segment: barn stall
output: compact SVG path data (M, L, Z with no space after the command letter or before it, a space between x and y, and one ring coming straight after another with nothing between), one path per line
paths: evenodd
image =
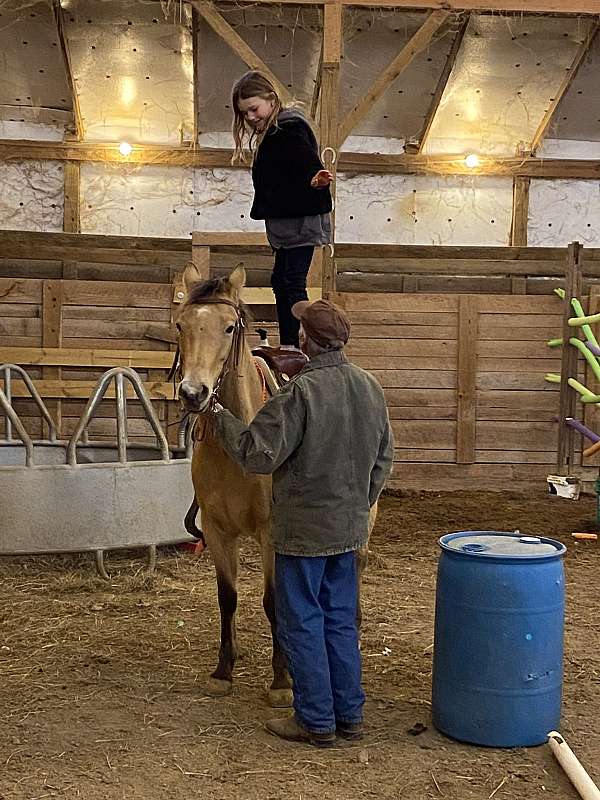
M500 0L485 7L475 2L303 3L146 2L65 0L49 2L0 1L0 38L4 55L0 84L0 361L26 368L65 441L72 435L97 380L106 369L124 364L138 372L169 442L177 445L179 411L167 375L174 353L173 313L181 299L181 269L190 258L205 277L225 274L243 260L249 279L245 299L276 342L270 275L272 259L261 225L248 218L252 189L247 171L231 167L229 87L247 65L274 76L281 94L313 117L326 164L336 173L335 247L316 254L309 278L311 296L328 295L345 307L354 323L349 356L377 376L385 390L396 438L395 465L372 542L363 643L368 732L364 742L325 755L276 742L261 729L271 714L263 697L268 672L267 629L260 607L259 559L249 542L242 552L239 623L244 651L232 697L214 701L201 691L217 650L218 617L210 554L200 558L184 550L161 550L156 572L148 575L128 553L111 556L111 581L96 580L85 557L17 557L0 560L3 589L1 792L8 797L239 797L300 797L316 791L326 797L575 797L547 747L518 751L484 750L447 740L432 728L429 713L437 536L450 530L485 528L551 536L567 543L568 600L563 731L597 781L598 646L592 588L597 560L594 542L573 543L571 532L596 530L593 496L573 502L545 497L547 474L575 475L589 491L598 473L598 456L584 456L581 435L554 420L574 416L597 432L596 406L579 404L568 378L598 390L591 364L573 349L548 348L547 341L567 334L570 296L579 298L586 313L598 313L599 241L598 3L593 0ZM12 385L12 405L30 436L42 440L48 433L22 381ZM101 443L115 438L118 426L110 395L89 425L89 435ZM128 401L128 437L143 445L153 438L142 404ZM560 384L544 380L547 373L561 374Z

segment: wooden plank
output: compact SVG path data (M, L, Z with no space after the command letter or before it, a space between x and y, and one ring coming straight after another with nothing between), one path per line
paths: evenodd
M539 390L529 391L512 391L502 389L498 391L479 391L478 396L478 414L485 410L498 409L507 409L514 413L519 409L529 410L535 410L539 413L540 418L549 416L547 412L556 413L556 396L558 391L555 385L553 393L544 390L545 384Z
M487 12L504 12L570 14L577 14L596 15L600 13L600 0L489 0L485 2L481 0L377 0L374 7L385 7L419 9L442 9L452 11L460 11L465 10ZM363 6L366 0L340 0L343 5L354 6ZM298 3L298 0L256 0L261 3L282 2ZM323 0L306 0L304 2L323 2ZM324 0L326 2L338 2L338 0Z
M461 24L457 31L451 48L449 52L443 69L436 86L427 114L420 132L417 137L418 145L418 153L422 153L430 130L445 90L463 40L470 18L471 17L467 14Z
M483 263L513 261L526 261L563 263L563 272L567 252L567 248L491 246L409 245L337 242L337 256L341 259L349 258L364 259L409 259L419 262L429 258L433 261L450 260L476 259ZM585 261L600 261L600 249L585 248Z
M560 351L555 348L548 347L546 343L542 341L499 341L487 340L478 342L477 348L479 356L490 359L496 358L497 359L534 358L548 360L555 360L560 357Z
M456 323L447 325L437 325L433 323L429 325L403 325L399 324L378 326L374 325L359 325L351 318L352 327L351 332L353 342L359 339L437 339L447 340L456 338ZM456 315L443 315L451 317Z
M34 258L39 259L44 258L43 246L49 244L58 249L62 249L68 255L68 248L83 248L89 252L98 249L153 251L164 252L167 258L172 258L174 253L179 253L181 258L190 258L191 248L190 238L182 239L166 237L152 237L88 234L56 233L16 230L2 230L0 234L0 252L4 253L8 249L32 247L35 253ZM95 261L89 257L82 260L88 262Z
M513 200L510 245L527 247L529 204L529 199L530 179L517 177L513 179ZM560 266L564 271L564 261ZM557 274L555 273L545 273L548 274Z
M463 275L476 275L489 277L513 275L524 276L536 275L545 276L553 275L560 276L564 275L564 250L562 259L556 261L538 260L517 260L513 259L499 260L480 258L406 258L402 257L390 258L372 258L368 256L349 258L340 258L338 250L337 267L340 275L346 272L363 273L368 275L372 273L390 273L399 275L408 273L430 275L458 276Z
M198 231L194 231L192 235L192 246L204 246L212 248L229 245L237 247L260 246L269 247L267 238L265 232L238 232L208 231L204 232Z
M596 21L590 24L589 30L585 38L581 43L570 66L567 70L562 82L548 106L541 121L540 122L531 142L530 151L534 156L543 141L555 115L556 110L572 84L584 59L589 52L599 29L599 23Z
M2 140L0 144L0 161L46 160L75 161L161 166L176 166L206 168L245 168L241 165L231 167L233 150L224 148L201 148L146 145L135 145L131 154L125 157L120 154L117 144L58 143L21 140ZM475 175L474 171L465 165L464 154L430 155L359 153L342 152L336 166L343 172L379 174L434 175ZM591 159L541 159L533 157L480 157L480 164L476 171L476 175L494 175L531 177L547 179L583 179L598 180L600 176L600 161Z
M437 10L430 13L426 21L411 38L396 57L392 60L367 91L363 97L340 124L339 135L339 141L341 145L393 83L411 63L415 57L427 47L440 27L446 22L450 15L447 11Z
M471 295L462 295L459 299L458 324L457 385L457 418L456 441L456 463L473 463L475 456L476 413L476 398L475 379L477 368L478 310L478 297Z
M80 141L84 138L85 132L85 127L80 105L70 54L67 35L66 35L62 8L60 0L52 0L52 5L59 43L66 76L71 95L75 125L76 138Z
M558 427L555 422L549 421L508 421L502 422L480 421L477 431L477 450L500 450L507 449L517 451L528 451L533 450L548 453L549 463L553 463L556 450L557 431Z
M456 438L456 421L452 420L392 420L391 425L396 442L407 448L416 448L433 451L440 449L454 450Z
M43 399L49 398L60 399L86 399L90 396L96 385L96 381L82 381L59 379L49 380L33 380L36 388ZM146 381L143 386L152 400L173 400L173 384L163 381ZM12 381L12 393L14 398L23 398L30 397L29 391L24 383L20 381ZM132 398L137 397L130 384L126 381L127 397ZM108 400L115 397L114 385L112 383L105 396Z
M393 387L384 388L384 393L388 407L418 406L422 408L428 408L437 409L452 406L456 407L456 393L454 389L411 388L401 387L397 388Z
M458 311L458 297L449 295L433 295L429 294L417 295L391 295L372 293L337 293L332 294L331 299L349 312L360 310L394 312L404 311L419 312L433 312L440 311L447 312Z
M372 375L376 378L384 389L398 388L405 389L456 389L456 371L448 371L402 370L371 370Z
M210 26L227 44L251 70L256 70L262 73L270 80L283 104L287 105L291 103L293 98L285 85L279 80L268 66L254 51L248 44L224 18L217 9L214 3L207 0L189 0L192 6Z
M0 278L0 302L10 302L11 304L24 303L36 303L41 304L42 300L42 281L36 279L4 278Z
M556 468L559 475L569 475L574 465L575 447L575 431L563 423L566 418L576 416L577 400L577 394L568 384L568 378L578 376L578 350L571 346L564 346L562 350L561 375L559 402L559 430ZM571 299L575 297L581 300L581 285L582 279L580 267L580 255L581 247L579 243L575 242L569 245L565 282L565 299L563 305L563 315L562 338L566 343L573 334L572 328L568 325L568 321L572 314Z
M356 339L350 338L346 350L349 356L361 355L380 356L443 357L456 357L460 341L457 345L456 340L440 340L430 341L426 340L396 339L391 340L383 339Z
M41 343L43 348L60 348L62 343L62 281L44 281L42 292L42 332ZM55 422L59 438L61 438L62 421L61 416L61 405L59 400L48 404L48 410ZM45 367L42 371L43 379L61 379L61 367ZM45 422L43 424L44 436L48 436L49 432Z
M126 366L134 368L157 368L170 369L172 362L172 353L165 351L121 350L97 350L86 348L47 348L33 347L27 348L4 346L0 348L0 363L13 363L23 366L35 365L44 366L59 366L68 367L77 366L110 368L116 366Z
M146 283L137 283L133 286L122 282L78 281L63 281L63 304L68 305L84 305L118 307L168 308L170 304L170 287L165 285ZM0 296L1 292L2 280L0 280Z

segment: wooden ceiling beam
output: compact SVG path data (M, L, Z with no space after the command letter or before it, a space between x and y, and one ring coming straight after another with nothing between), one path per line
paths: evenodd
M540 159L533 157L505 157L493 158L480 156L480 165L475 169L469 169L464 162L464 154L442 155L375 154L341 152L337 164L338 170L348 173L432 175L492 175L551 179L562 178L600 179L600 160L566 159ZM232 150L211 148L135 146L129 157L120 156L117 143L108 145L76 143L61 143L14 140L0 141L0 162L31 160L47 160L114 163L133 165L151 165L220 168L231 166Z
M431 13L419 29L373 83L364 96L340 124L339 131L339 141L340 147L350 134L371 110L385 92L410 64L414 58L428 46L439 29L447 20L450 15L447 11L437 10Z
M71 61L68 40L66 35L62 8L60 4L60 0L52 0L52 5L59 43L67 80L71 94L75 124L75 131L78 142L83 139L85 132L85 128L81 111L77 89Z
M443 10L451 12L470 11L493 13L504 12L527 13L543 13L565 15L600 15L600 0L486 0L417 0L254 0L255 4L298 5L326 5L361 6L371 8L381 7L401 9L422 10Z
M466 15L457 32L442 72L438 81L428 112L421 130L417 138L418 142L418 153L422 153L427 137L429 133L455 63L469 22L470 16Z
M565 72L565 76L559 88L544 115L534 135L531 144L530 151L534 156L542 143L554 118L557 109L560 103L567 93L573 82L587 54L588 54L600 27L599 22L595 21L590 25L590 29L587 35L580 45L570 66Z
M190 0L192 6L208 24L229 46L251 70L258 70L268 77L275 88L284 105L292 102L292 96L287 87L280 81L266 64L253 50L221 14L213 2L209 0Z

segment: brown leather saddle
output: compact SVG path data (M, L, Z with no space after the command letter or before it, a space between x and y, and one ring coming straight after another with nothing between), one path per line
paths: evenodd
M281 385L287 382L302 370L308 361L307 357L301 352L287 350L282 348L263 345L252 349L252 354L261 358L264 360L273 373L278 383Z

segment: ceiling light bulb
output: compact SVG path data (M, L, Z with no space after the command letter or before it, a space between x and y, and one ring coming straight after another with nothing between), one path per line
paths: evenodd
M119 151L121 155L125 157L129 156L132 152L133 148L132 147L129 143L124 141L120 143L119 147Z
M480 165L480 161L479 156L473 153L468 155L467 155L465 159L465 163L468 168L473 169Z

